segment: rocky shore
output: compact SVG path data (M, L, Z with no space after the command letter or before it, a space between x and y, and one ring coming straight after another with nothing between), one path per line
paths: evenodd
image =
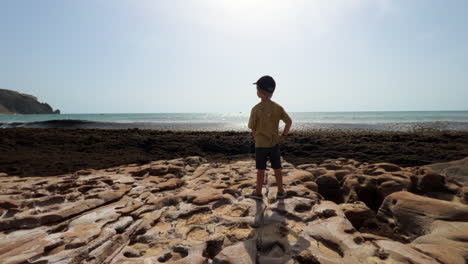
M422 166L404 167L389 163L368 163L345 158L333 159L296 165L283 161L287 197L283 201L275 198L276 188L272 172L268 171L263 201L256 201L245 197L255 186L255 169L253 160L240 160L229 162L213 162L197 156L184 158L154 161L146 164L129 164L98 170L88 169L56 176L33 177L1 176L0 181L0 257L2 264L89 263L200 263L290 263L376 263L465 264L468 260L468 188L466 184L468 165L468 158L453 162Z

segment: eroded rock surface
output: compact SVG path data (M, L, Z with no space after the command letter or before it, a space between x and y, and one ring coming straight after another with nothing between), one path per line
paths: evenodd
M466 202L466 187L429 167L403 168L388 163L368 164L346 159L329 160L321 164L306 164L295 167L289 163L283 162L287 198L276 200L276 184L271 170L267 172L263 201L252 200L245 196L254 189L256 173L254 161L240 161L228 164L208 163L201 156L157 161L144 165L129 165L100 170L84 170L62 176L21 178L3 175L0 179L0 263L44 264L49 263L232 263L360 263L466 263L468 259L468 206ZM391 236L379 229L395 233Z
M468 156L467 158L460 160L450 162L442 163L436 163L428 166L430 167L435 171L439 173L453 178L466 186L468 186Z

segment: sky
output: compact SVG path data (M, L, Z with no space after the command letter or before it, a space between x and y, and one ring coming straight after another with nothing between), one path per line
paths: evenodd
M278 85L272 99L291 112L342 111L387 111L468 110L468 9L468 1L463 0L164 0L0 0L0 87L34 95L65 113L248 112L259 100L253 82L263 75L272 75Z

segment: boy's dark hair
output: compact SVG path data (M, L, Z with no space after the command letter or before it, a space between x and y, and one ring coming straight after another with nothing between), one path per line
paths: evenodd
M260 89L268 93L272 94L274 91L276 87L276 83L272 77L267 75L266 76L262 76L258 81L254 83Z

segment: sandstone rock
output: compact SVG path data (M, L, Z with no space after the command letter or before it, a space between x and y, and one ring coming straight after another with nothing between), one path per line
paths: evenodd
M431 168L436 172L454 179L460 183L465 186L468 186L468 156L467 158L460 160L444 163L438 163L429 165L427 166Z
M405 233L412 239L426 234L435 220L450 221L468 221L468 205L467 205L430 198L425 197L406 192L397 192L387 197L378 212L378 217L396 226L400 231Z
M89 170L80 170L75 172L75 175L79 176L84 175L89 175L93 173L93 170L87 169Z
M326 199L331 200L338 203L342 202L343 200L340 183L339 182L335 177L333 174L324 174L326 175L319 176L315 181L318 187L318 192Z
M198 205L202 205L225 198L223 194L223 190L219 189L209 188L205 188L194 191L190 191L186 192L180 195L185 195L190 201L192 203Z
M371 168L382 169L386 172L394 172L401 171L401 167L398 166L394 164L386 163L377 163L370 166L369 167Z
M305 170L311 168L315 168L318 166L315 164L302 164L298 166L297 165L297 169Z
M284 184L293 185L297 185L302 184L306 182L310 182L314 181L315 178L312 173L302 170L292 169L288 169L290 170L285 170L285 172L283 172L284 176L283 181Z
M318 192L318 185L314 182L307 182L302 185L312 191L317 192Z
M445 263L464 264L468 258L468 249L467 245L464 241L468 241L468 222L458 222L435 220L426 232L427 234L417 238L411 243L414 247L427 254L435 257Z
M466 204L468 204L468 187L464 187L460 189L460 196L461 196L463 200L462 201Z
M2 198L0 201L0 208L4 209L8 209L17 208L21 207L22 202L19 200L8 198Z
M199 156L191 156L193 157L188 157L183 160L187 163L187 164L191 166L196 166L194 167L201 165L203 163L207 162L207 160Z
M445 176L435 172L435 171L428 167L422 167L422 168L418 170L418 174L416 176L418 179L418 189L424 193L430 192L445 191L446 189L446 185Z
M447 180L441 189L431 189L430 183L436 178L426 168L401 168L386 164L364 164L348 159L329 160L324 163L296 168L290 164L284 169L284 181L287 194L285 199L276 199L277 186L272 170L267 172L267 181L263 187L265 198L261 201L246 198L243 194L251 192L255 186L255 165L253 160L230 163L208 163L200 157L156 161L143 165L132 165L60 176L26 178L0 177L0 258L2 263L83 263L90 264L111 263L176 263L180 264L235 263L301 264L306 263L465 263L468 250L467 224L468 210L463 202L466 197L466 189ZM380 235L361 233L356 230L369 219L374 219L374 213L368 203L377 198L382 199L378 217L406 236L411 243L403 244ZM331 194L341 197L344 193L348 203L339 205L329 199ZM426 195L441 196L444 200L420 196L429 191ZM418 195L399 190L418 191ZM441 194L454 195L453 200ZM355 203L348 202L353 198Z
M371 173L373 172L366 167L362 168L364 169L359 170L352 174L347 175L343 183L343 189L344 201L348 203L352 203L356 201L362 201L370 208L375 211L377 211L385 197L394 192L410 190L413 185L409 173L405 172L383 172L376 175L363 174L366 172Z
M213 263L224 264L230 263L235 264L233 263L246 264L253 264L257 263L256 260L256 255L257 251L256 246L256 240L248 240L225 248L214 258Z
M181 179L177 178L173 178L166 181L155 186L155 189L152 190L152 192L162 191L171 190L178 188L183 185L183 181Z
M344 212L346 217L352 224L356 229L359 229L365 221L369 221L374 219L376 215L375 213L362 202L359 202L355 203L346 203L340 204L340 206L343 211Z

